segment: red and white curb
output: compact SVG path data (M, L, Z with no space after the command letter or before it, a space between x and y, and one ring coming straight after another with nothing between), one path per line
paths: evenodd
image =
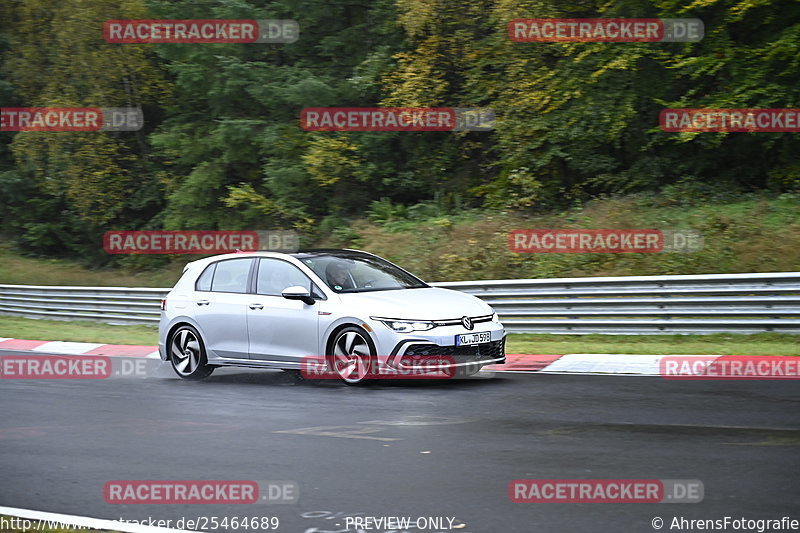
M23 351L63 355L91 355L117 357L139 357L153 359L159 359L158 347L154 346L132 345L121 345L77 342L28 340L4 338L0 338L0 350L6 350Z
M554 374L577 374L592 375L596 374L613 375L648 376L661 376L660 365L662 359L675 357L686 358L701 358L705 361L710 362L724 356L720 355L678 355L622 354L576 354L554 355L528 355L508 354L506 364L489 367L498 372L532 372Z
M673 355L622 354L562 354L558 355L538 354L507 354L505 365L488 365L486 371L503 372L531 372L553 374L596 374L619 375L659 376L661 359L668 357L677 357ZM0 350L12 350L64 355L90 355L126 357L141 357L151 359L159 359L158 348L154 346L120 345L57 341L43 341L0 338ZM709 362L723 356L705 355L680 355L681 358L700 357Z

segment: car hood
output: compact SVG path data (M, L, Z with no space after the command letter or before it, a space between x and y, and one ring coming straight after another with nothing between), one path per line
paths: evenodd
M373 316L403 319L436 320L459 318L463 316L477 316L493 314L492 308L478 298L468 294L451 290L431 287L431 288L408 289L340 294L343 304L357 306L361 311Z

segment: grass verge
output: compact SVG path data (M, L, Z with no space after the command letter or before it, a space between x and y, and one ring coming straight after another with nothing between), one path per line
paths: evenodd
M800 212L797 195L767 197L743 195L725 202L691 202L685 198L634 196L595 200L582 207L558 213L543 213L527 216L520 213L492 213L475 210L446 214L433 218L400 218L379 222L372 220L352 221L347 232L339 231L320 246L340 246L360 248L385 257L428 281L445 281L495 279L542 279L568 277L713 274L792 271L800 269ZM693 253L516 253L508 249L508 234L514 229L532 229L536 228L595 229L643 228L699 231L704 237L704 248Z
M94 269L87 268L74 261L63 259L52 259L28 257L18 254L9 243L0 242L0 284L33 285L113 286L130 287L172 287L179 278L185 263L200 258L195 256L181 261L177 260L167 266L152 270L135 271L118 268Z
M595 353L689 355L751 355L800 356L800 336L796 335L775 333L760 333L751 335L729 334L695 335L601 335L597 334L579 335L511 334L507 343L507 353L540 354Z
M410 210L403 216L388 215L379 221L372 209L365 218L348 221L340 219L336 228L309 243L309 247L355 247L386 257L428 281L498 279L544 279L557 277L618 276L796 271L800 269L800 195L732 195L729 199L713 201L694 194L674 191L663 195L634 195L599 199L566 211L532 214L470 210ZM165 257L144 255L120 258L116 268L88 268L73 260L27 257L9 243L0 240L0 284L170 287L177 281L185 264L203 257L199 255ZM694 253L566 253L513 253L508 246L509 231L521 228L549 228L584 229L625 228L690 229L704 234L704 248Z
M157 325L113 325L89 321L67 321L25 318L13 316L0 315L0 337L35 340L86 342L114 344L147 345L156 345L158 337Z

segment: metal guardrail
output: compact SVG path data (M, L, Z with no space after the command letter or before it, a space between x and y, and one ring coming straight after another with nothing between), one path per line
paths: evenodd
M157 323L160 316L160 303L170 289L164 288L132 288L110 287L2 285L0 285L0 313L16 314L34 318L46 318L84 320L95 320L111 323L129 324L136 323Z
M653 276L450 282L439 285L473 294L484 300L497 311L508 331L523 333L685 334L782 332L787 333L800 333L800 272L775 273L672 276Z
M771 331L800 334L800 272L778 273L671 276L648 276L442 282L433 285L469 293L483 299L497 311L508 331L518 333L697 334L720 333L754 333ZM164 288L132 288L0 285L0 312L39 318L85 319L116 323L158 323L159 303L169 290Z

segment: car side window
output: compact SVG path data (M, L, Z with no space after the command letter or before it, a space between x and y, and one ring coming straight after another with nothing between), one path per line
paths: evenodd
M201 275L197 280L195 286L195 291L210 291L214 274L216 263L213 263L206 268Z
M301 286L313 293L312 283L310 279L301 271L295 266L285 261L275 259L261 258L259 266L256 287L256 292L261 295L280 296L285 289L292 286Z
M211 288L212 292L243 293L247 293L247 288L248 276L252 262L252 258L237 259L225 260L217 262L213 277Z

